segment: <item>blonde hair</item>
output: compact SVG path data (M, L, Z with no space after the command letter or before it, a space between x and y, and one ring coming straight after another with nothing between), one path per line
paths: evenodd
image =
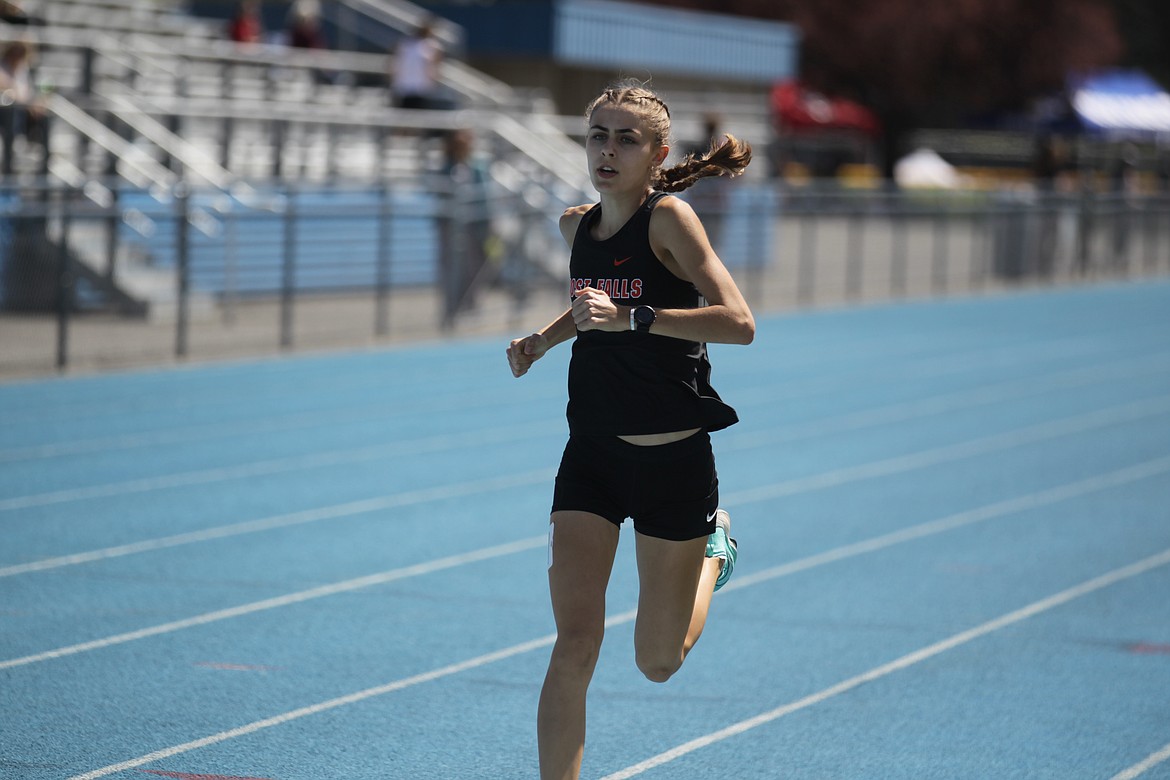
M706 152L688 154L679 164L666 169L657 164L651 172L651 184L655 189L666 192L681 192L702 178L713 176L736 176L743 172L751 161L752 150L750 144L726 133L722 139L715 139ZM653 136L655 145L669 145L671 129L669 109L659 96L639 80L629 79L612 84L590 103L585 112L586 122L591 122L594 111L604 105L627 108L639 116Z

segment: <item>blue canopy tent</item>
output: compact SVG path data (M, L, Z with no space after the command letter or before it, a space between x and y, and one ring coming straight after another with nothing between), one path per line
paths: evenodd
M1070 102L1082 126L1089 132L1114 137L1120 136L1137 137L1163 136L1170 133L1170 95L1144 72L1135 70L1108 70L1072 79L1069 88Z

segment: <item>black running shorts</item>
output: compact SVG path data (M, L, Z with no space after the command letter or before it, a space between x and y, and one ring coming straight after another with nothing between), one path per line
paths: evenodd
M616 437L600 436L571 436L566 446L555 483L552 511L582 511L596 514L620 526L627 517L633 518L636 532L649 536L679 541L708 536L714 529L714 515L718 505L718 481L709 433L701 431L685 439L664 445L646 446L633 445Z

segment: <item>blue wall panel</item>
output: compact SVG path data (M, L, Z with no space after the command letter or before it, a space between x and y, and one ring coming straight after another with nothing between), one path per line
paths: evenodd
M614 69L636 75L670 74L769 83L795 75L799 34L795 26L777 22L609 0L498 0L486 5L458 3L448 0L423 3L436 13L462 26L466 30L468 53L477 56L527 57L550 60L557 64Z
M768 21L639 5L611 0L555 0L553 53L556 61L570 64L637 69L769 83L795 74L798 34L791 25Z

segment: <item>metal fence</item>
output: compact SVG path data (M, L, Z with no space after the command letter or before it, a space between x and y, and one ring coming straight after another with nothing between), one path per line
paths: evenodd
M988 191L855 191L827 188L774 191L776 233L768 268L759 283L778 288L779 298L785 305L972 292L1012 284L1062 283L1102 277L1127 277L1170 272L1170 199L1167 195L1084 192ZM778 299L775 294L759 296L765 301Z
M562 311L567 295L567 252L556 228L559 205L489 189L475 191L432 180L407 186L282 188L255 192L246 203L220 192L160 192L113 186L87 190L45 185L0 188L0 373L12 375L346 347L452 334L530 330ZM889 192L755 182L738 184L710 197L701 184L689 193L720 254L758 311L907 297L967 294L1021 284L1058 284L1170 274L1170 197L1155 194L998 192Z

